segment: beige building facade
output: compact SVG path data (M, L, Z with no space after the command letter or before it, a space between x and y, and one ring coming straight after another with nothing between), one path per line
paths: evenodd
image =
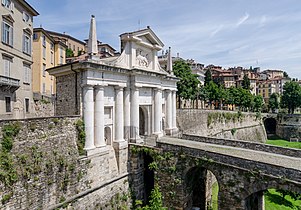
M72 50L74 56L78 56L79 54L79 52L85 52L85 42L84 42L73 37L65 33L60 33L51 31L47 31L50 36L56 41L58 41L64 43L67 47L67 48Z
M0 50L0 119L23 118L32 117L34 114L34 107L32 91L32 79L31 75L32 69L32 45L33 23L33 17L39 15L37 11L29 5L26 1L16 0L2 0L0 5L1 23L0 33L1 37Z
M56 86L55 77L50 75L46 70L46 69L65 64L66 56L66 50L67 46L60 41L56 41L42 28L35 28L33 31L33 74L33 82L32 87L35 100L50 98L56 93Z

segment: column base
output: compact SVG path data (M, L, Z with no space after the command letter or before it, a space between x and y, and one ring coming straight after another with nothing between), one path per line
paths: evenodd
M86 150L86 156L98 155L102 155L110 153L109 152L109 148L106 146L102 147L97 147L99 148L94 147L96 148Z
M157 132L153 133L153 136L157 136L155 137L157 138L163 137L163 132Z
M130 138L130 142L133 143L138 143L139 144L144 142L144 140L139 136L136 138Z

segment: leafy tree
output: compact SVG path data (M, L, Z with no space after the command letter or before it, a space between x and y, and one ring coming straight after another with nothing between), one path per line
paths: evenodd
M247 75L248 74L244 74L243 80L242 83L242 88L247 89L245 90L250 90L250 80Z
M199 81L196 74L193 74L190 67L185 61L179 60L174 63L173 68L175 76L176 76L181 80L177 82L177 90L178 88L177 94L180 101L181 97L183 99L193 99L197 96L198 90Z
M68 48L66 50L66 57L68 58L69 57L73 57L74 55L72 49Z
M256 95L255 97L254 95L253 102L254 102L253 105L253 110L256 112L260 112L262 110L264 103L263 97L260 95Z
M205 79L204 83L205 87L211 80L212 82L212 74L210 69L209 69L205 72L205 76L204 80Z
M212 81L211 81L205 86L206 96L209 101L211 105L213 102L215 106L216 104L216 100L217 102L220 98L220 96L219 87Z
M274 114L276 108L277 109L278 109L280 104L279 103L278 97L279 98L277 93L273 93L272 95L271 93L269 100L268 107Z
M292 199L297 200L301 199L301 194L293 192L286 190L280 189L276 189L276 192L280 193L282 197L282 199L285 199L285 196L289 195Z
M285 78L289 78L289 74L288 76L287 72L284 71L283 74L284 79Z
M296 108L300 107L301 105L301 87L297 82L291 81L290 82L286 82L283 87L283 94L281 98L281 103L282 107L287 108L288 108L288 113L293 114Z

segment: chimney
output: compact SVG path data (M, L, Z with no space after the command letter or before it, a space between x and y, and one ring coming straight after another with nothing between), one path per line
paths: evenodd
M97 54L98 54L97 39L96 29L96 25L95 16L93 15L91 16L90 29L89 33L88 48L88 53L91 59L95 59Z

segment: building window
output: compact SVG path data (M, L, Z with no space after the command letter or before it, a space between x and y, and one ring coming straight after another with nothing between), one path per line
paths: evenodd
M25 98L25 109L26 113L29 113L29 99L27 98Z
M10 77L11 68L12 60L12 59L7 57L3 57L3 61L4 67L3 65L4 73L3 71L4 76Z
M29 65L25 64L24 65L23 67L24 71L24 83L30 84L31 80L30 82L31 78L31 69Z
M53 85L51 85L50 88L51 94L53 94Z
M25 22L29 22L31 18L26 12L23 12L23 21Z
M43 46L43 59L46 59L46 46Z
M13 29L12 25L11 25L8 23L3 21L2 24L2 42L11 46L13 46Z
M37 40L38 39L38 35L39 34L35 33L33 35L33 40Z
M45 78L46 74L46 64L43 64L42 73L42 74Z
M25 33L23 35L23 52L29 55L31 55L31 36L29 34Z
M46 36L44 35L42 35L42 44L45 48L46 46Z
M54 60L54 54L55 53L51 52L51 64L53 64Z
M44 82L42 85L42 91L45 95L46 91L46 86Z
M10 0L2 0L2 5L7 8L11 10L13 10L13 8L14 6L12 1Z
M51 50L55 49L54 48L54 44L52 42L51 44Z
M5 97L6 113L7 112L11 112L11 97Z
M63 64L63 59L64 55L63 54L64 52L62 48L60 46L59 50L60 58L60 64Z

